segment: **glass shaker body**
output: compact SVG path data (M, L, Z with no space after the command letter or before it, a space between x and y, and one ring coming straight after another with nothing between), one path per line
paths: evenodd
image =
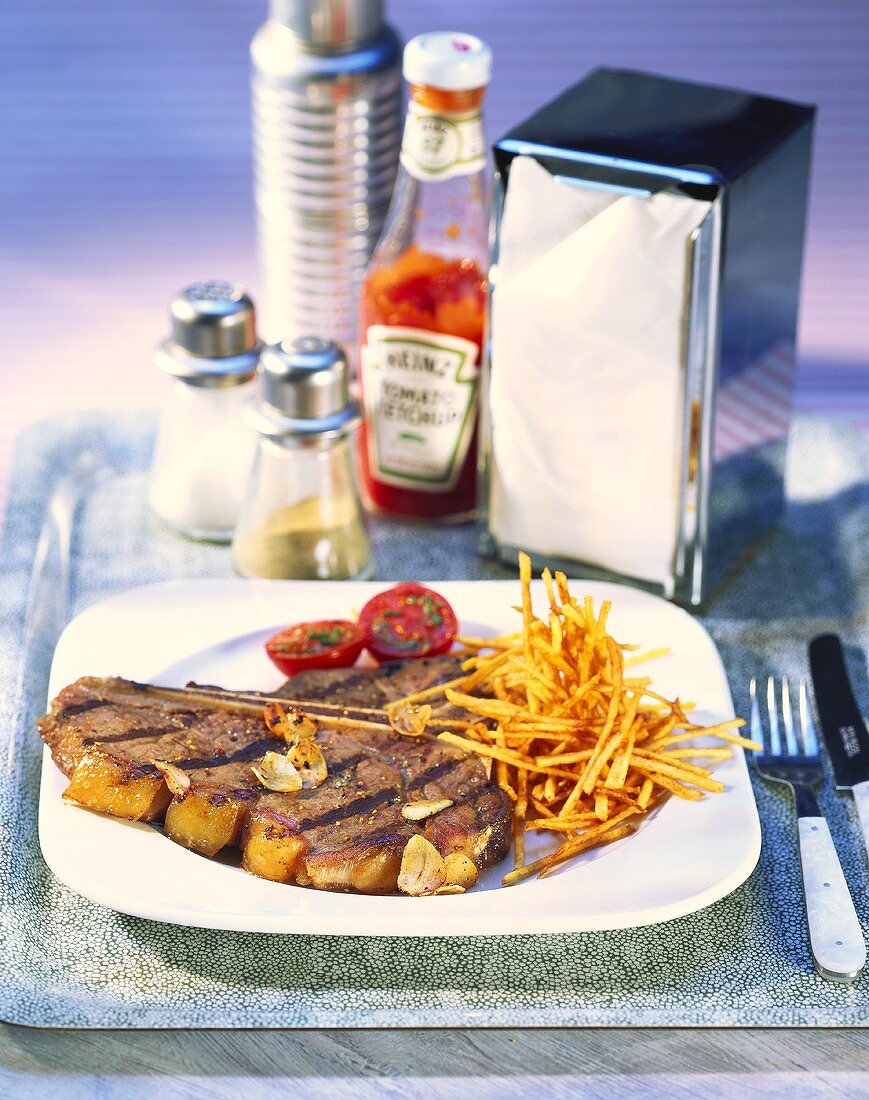
M260 438L233 544L235 568L242 576L277 579L365 579L373 574L372 551L355 477L351 436L341 435L336 438L307 441L296 438Z
M250 398L252 380L220 385L193 384L186 380L172 379L160 420L148 494L149 504L157 516L174 530L196 539L229 543L239 514L256 445L257 435L242 418L242 408Z

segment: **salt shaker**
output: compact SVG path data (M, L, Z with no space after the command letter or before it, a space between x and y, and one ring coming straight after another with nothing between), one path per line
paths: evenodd
M174 296L170 308L172 335L157 347L155 363L172 377L171 388L162 413L152 467L148 498L152 510L167 525L191 538L229 543L236 523L257 441L241 412L250 395L261 347L256 337L254 304L241 285L214 280L192 284Z
M350 394L348 361L344 350L337 343L310 336L269 346L262 352L257 394L245 412L260 438L233 544L235 567L242 576L278 579L357 579L372 576L371 543L367 532L354 470L352 439L362 420L359 405Z

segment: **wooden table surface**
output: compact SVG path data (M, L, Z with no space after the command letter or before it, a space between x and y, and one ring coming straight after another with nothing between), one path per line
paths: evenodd
M302 1096L338 1100L374 1097L431 1098L543 1097L630 1100L634 1098L720 1096L860 1097L869 1094L869 1032L850 1030L617 1030L597 1029L236 1032L58 1032L7 1026L0 1031L0 1094L19 1100L76 1100L80 1097L121 1098L198 1097L221 1098Z

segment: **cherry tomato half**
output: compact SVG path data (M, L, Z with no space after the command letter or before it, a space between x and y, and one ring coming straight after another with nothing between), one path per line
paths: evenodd
M378 661L435 656L446 652L450 649L458 628L456 616L447 601L435 591L415 583L403 583L373 597L363 608L359 617L359 625L363 632L365 646Z
M278 632L266 642L265 647L269 658L284 674L290 677L305 669L348 667L354 664L363 647L363 633L357 624L348 620L322 620L296 624Z

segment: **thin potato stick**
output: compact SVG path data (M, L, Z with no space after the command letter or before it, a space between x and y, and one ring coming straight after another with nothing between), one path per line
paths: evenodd
M554 776L561 776L572 779L571 773L553 768L539 768L532 762L519 756L509 750L500 749L495 746L486 745L446 732L438 735L438 739L487 757L497 760L502 760L507 763L536 773Z
M733 755L731 748L692 747L691 748L673 749L668 751L664 754L667 758L684 759L714 759L718 760L731 759Z
M572 753L556 754L551 754L547 756L540 756L536 757L535 762L542 767L547 767L553 765L565 765L578 762L589 759L592 754L593 750L590 749Z
M615 759L605 782L605 786L613 791L625 785L626 778L634 747L635 735L633 720L628 728L625 745L619 751L618 755Z
M485 717L498 719L512 716L521 712L517 705L496 699L486 699L468 695L451 689L447 689L446 696L449 702L456 706L465 708Z
M441 694L445 694L447 689L453 687L458 687L468 678L463 676L413 693L391 702L387 704L386 709L388 712L398 707L419 702Z
M671 754L654 752L643 750L636 750L634 761L635 765L640 761L648 761L654 763L662 763L686 773L708 776L710 770L678 758L675 762L671 763Z
M631 666L668 655L670 651L669 647L662 647L633 655L624 661L625 668Z
M610 600L602 601L599 617L594 628L594 633L596 638L603 638L605 635L605 627L612 605Z
M665 776L681 782L691 784L704 790L719 793L725 791L725 785L719 781L708 778L708 772L701 774L686 770L690 765L681 764L677 766L655 761L638 760L635 758L632 765L639 771L653 778L656 782L660 783L660 778Z
M532 639L532 645L533 651L542 655L550 664L556 668L569 678L573 678L577 671L568 663L554 645L549 642L542 639Z
M604 746L597 759L592 759L587 766L583 778L582 789L584 793L590 794L602 769L620 743L625 738L634 721L639 701L639 696L634 695L629 703L628 709L618 729Z
M550 607L552 611L556 611L558 606L553 584L553 578L550 570L547 566L543 571L541 575L546 591Z
M577 689L561 704L553 711L553 716L559 716L569 710L573 710L579 702L596 687L601 677L601 673L597 673L588 679Z
M643 782L637 801L639 807L644 808L648 807L653 790L653 782L651 778L646 777Z
M555 695L552 683L545 678L534 666L524 661L515 660L514 663L519 670L537 682L540 688L546 695L551 697Z
M754 751L762 751L762 746L758 743L742 737L724 732L719 732L713 735L716 739L723 740L733 745L739 746ZM700 728L679 734L669 736L659 743L663 745L668 746L695 739L699 736L705 736L707 731ZM658 743L654 746L658 747Z
M703 795L702 791L684 785L662 774L650 773L649 778L651 778L656 786L662 787L671 792L684 799L696 801L702 799Z
M510 648L521 640L521 633L510 633L488 638L460 635L456 636L455 641L463 646L480 649L493 649Z
M603 719L564 717L553 717L541 715L533 715L521 712L515 712L511 715L507 715L505 720L518 726L527 726L536 730L555 731L562 731L566 734L583 732L590 727L596 725L603 725Z
M589 760L580 778L578 785L580 791L584 790L590 776L595 777L599 771L597 767L598 761L606 759L605 753L613 750L620 739L620 735L616 734L616 739L611 738L607 741L615 723L620 701L618 693L613 692L605 723L595 752ZM590 793L590 787L586 793Z
M530 630L532 619L532 608L530 587L531 577L531 563L530 558L527 554L520 552L519 557L519 565L521 596L521 603L523 622L523 639L525 660L530 660L531 653L530 646Z
M525 825L526 831L535 830L546 830L564 832L571 832L585 827L598 820L594 813L580 815L569 819L561 819L550 816L539 819L528 820Z
M565 842L556 852L508 873L502 879L502 884L508 886L533 874L547 870L570 856L606 841L600 838L609 832L611 840L617 839L619 835L626 835L619 830L614 828L619 821L636 811L630 809L595 828L590 829L578 838ZM613 836L614 831L617 835Z
M514 654L513 650L507 650L483 661L472 674L459 683L463 692L468 693L487 680L495 669L499 668L506 663Z
M713 726L706 726L696 723L689 723L685 726L686 731L694 730L696 734L702 733L705 736L716 736L720 731L724 731L733 728L739 728L745 725L745 719L735 717L731 719Z
M514 856L514 868L522 867L525 862L525 844L524 835L527 810L527 771L519 771L517 786L518 798L514 809L513 824Z
M544 819L550 819L555 817L555 815L551 809L543 803L539 797L531 795L530 802L537 811L543 815Z
M539 872L538 878L545 878L554 870L557 865L587 849L601 845L606 845L633 834L636 830L636 824L626 824L609 831L602 837L595 839L590 843L575 847L560 855L558 859L551 862Z

